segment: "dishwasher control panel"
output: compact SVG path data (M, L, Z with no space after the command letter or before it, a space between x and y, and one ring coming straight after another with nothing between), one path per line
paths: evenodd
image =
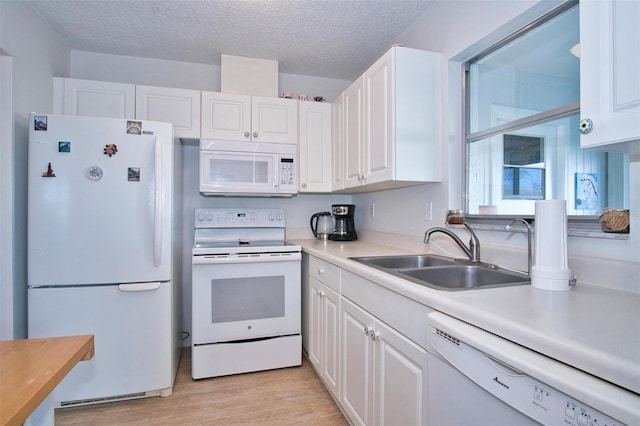
M448 363L455 369L489 393L513 408L542 424L582 426L620 426L624 424L597 410L518 369L526 369L526 363L517 368L507 363L504 359L514 355L513 359L524 360L538 366L550 361L558 363L547 358L542 362L543 356L491 334L464 323L459 330L450 327L460 320L447 317L441 323L430 318L428 344L432 353ZM477 349L489 344L494 348L501 345L500 351L488 351ZM496 353L505 354L505 348L513 351L504 357L498 357ZM475 341L476 337L487 339ZM475 345L467 344L466 340Z

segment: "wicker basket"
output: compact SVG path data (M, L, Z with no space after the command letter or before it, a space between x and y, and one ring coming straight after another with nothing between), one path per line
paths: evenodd
M599 222L601 222L603 232L610 233L629 233L630 226L629 214L629 210L611 209L606 207L599 216Z

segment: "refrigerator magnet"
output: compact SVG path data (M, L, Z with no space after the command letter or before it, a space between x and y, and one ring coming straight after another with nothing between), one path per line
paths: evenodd
M104 154L109 156L110 157L116 154L118 150L116 144L106 144L104 150Z
M142 122L140 121L132 121L128 120L127 123L127 131L126 129L127 134L141 135L142 131Z
M71 143L68 141L59 141L58 144L58 151L61 153L67 153L71 152Z
M41 116L37 115L35 116L34 117L34 130L37 131L47 131L47 116Z
M140 180L140 168L129 167L128 170L128 181L139 182Z
M87 169L87 176L89 180L95 181L100 180L103 176L103 171L101 167L97 166L92 166Z
M42 172L42 177L56 177L56 176L53 170L50 162L49 161L47 168L47 169L43 174Z

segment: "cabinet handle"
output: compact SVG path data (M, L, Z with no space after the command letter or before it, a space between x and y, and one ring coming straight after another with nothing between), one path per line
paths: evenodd
M379 337L379 333L373 329L370 329L369 334L370 338L375 341Z
M579 130L581 134L587 134L591 132L593 128L593 123L591 119L587 118L581 120L579 126Z
M257 132L253 132L253 135L251 135L255 138L257 138L258 137L258 133Z
M244 137L247 138L250 136L250 132L246 131L244 133Z
M322 275L324 272L324 270L322 269L318 269L318 275Z

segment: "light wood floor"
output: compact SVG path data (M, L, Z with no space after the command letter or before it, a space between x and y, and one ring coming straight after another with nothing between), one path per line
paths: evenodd
M172 395L168 397L156 397L55 410L55 425L228 425L347 425L347 422L309 363L303 356L303 366L193 381L191 377L191 348L184 348Z

